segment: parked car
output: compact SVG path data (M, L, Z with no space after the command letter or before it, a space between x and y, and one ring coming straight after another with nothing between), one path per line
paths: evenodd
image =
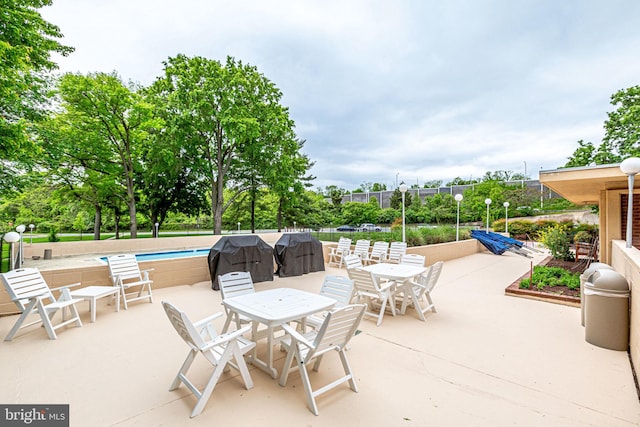
M361 224L360 228L359 226L359 231L366 232L378 232L382 231L382 228L374 224L368 223L364 223L366 224Z
M337 226L337 231L346 231L351 232L356 231L356 228L350 225L342 225L338 227Z

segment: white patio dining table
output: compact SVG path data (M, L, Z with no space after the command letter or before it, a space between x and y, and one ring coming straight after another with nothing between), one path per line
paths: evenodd
M274 334L275 328L285 323L301 320L312 314L330 309L336 304L336 300L318 294L290 288L277 288L224 299L223 304L230 310L267 326L267 360L263 361L257 357L257 349L254 349L253 354L250 358L251 363L268 373L275 379L278 374L273 365L273 356ZM257 335L257 324L252 329L252 341L259 339Z
M378 278L390 280L396 282L396 288L401 288L403 291L403 304L410 297L409 293L414 291L406 282L410 279L424 273L427 269L426 267L413 264L404 264L378 263L362 267L362 269L369 272Z

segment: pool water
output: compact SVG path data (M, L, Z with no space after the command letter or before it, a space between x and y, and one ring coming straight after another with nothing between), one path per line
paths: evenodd
M170 259L191 257L208 255L210 251L210 248L206 248L202 249L196 249L175 251L171 251L151 253L145 253L135 254L136 258L138 262L144 261L148 261ZM107 257L101 257L100 260L107 264Z

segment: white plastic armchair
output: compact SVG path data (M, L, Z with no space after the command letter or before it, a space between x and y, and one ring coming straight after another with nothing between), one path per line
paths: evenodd
M370 244L370 240L361 239L356 241L356 244L352 253L360 257L363 262L368 258L369 254Z
M349 254L351 255L346 255L344 258L344 263L347 270L351 269L356 268L362 267L363 265L362 259L358 255L354 254Z
M1 274L4 284L10 298L17 306L21 314L4 340L11 341L19 329L42 323L50 340L58 339L55 330L73 323L79 327L83 326L75 304L82 302L82 298L73 298L70 294L69 288L78 284L52 289L48 286L38 269L34 268L23 268L14 270ZM53 317L58 311L62 311L62 323L52 324ZM39 320L24 324L25 321L30 314L39 314ZM61 295L57 300L51 291L60 291ZM65 319L65 309L69 312L71 318Z
M219 379L228 365L233 367L239 371L247 390L253 388L253 382L243 356L254 347L254 343L241 336L250 330L249 326L226 334L218 335L212 322L216 318L220 317L224 314L220 312L194 323L190 320L186 314L168 302L163 301L162 304L169 319L176 331L189 347L189 352L178 373L170 387L170 391L176 390L183 382L198 399L191 413L191 418L200 415L211 395ZM200 352L207 361L215 368L201 392L192 381L188 379L187 373L196 357Z
M255 290L251 275L249 272L231 272L226 274L218 276L218 281L222 299L224 299L255 292ZM225 307L227 318L223 328L223 332L227 331L232 321L236 322L236 328L239 329L242 324L248 324L253 323L251 319L229 310Z
M341 236L336 247L332 247L329 256L329 266L336 266L340 268L343 262L343 257L351 253L351 239L342 237Z
M436 314L436 309L431 297L431 292L434 288L440 276L444 264L441 260L430 266L427 272L419 276L417 280L406 282L404 286L400 288L398 297L402 296L401 314L405 314L407 306L413 306L416 310L421 320L426 322L425 313L430 310Z
M416 265L423 266L425 265L426 257L422 255L416 254L403 254L400 260L400 264Z
M407 247L406 243L402 242L391 242L388 257L388 262L395 263L399 263L402 257L406 252Z
M342 276L327 275L324 280L320 291L320 295L332 298L337 301L335 308L343 307L350 304L354 293L354 282L349 278ZM317 315L307 316L305 324L315 329L319 329L325 318Z
M364 315L375 317L377 320L376 325L380 327L387 306L390 308L392 315L396 315L395 298L396 283L391 281L380 283L376 277L369 272L361 268L347 269L349 278L354 281L356 302L366 301L368 308ZM378 301L381 306L378 310L374 305L374 301Z
M357 386L346 355L346 346L354 335L360 323L365 312L365 305L348 305L328 313L321 327L316 331L312 331L306 334L301 334L288 325L282 325L288 336L280 343L287 351L287 355L279 381L280 386L285 386L289 375L293 370L299 370L309 410L316 415L319 414L316 401L316 397L348 381L351 391L358 392ZM345 375L323 387L313 390L307 368L314 359L313 370L317 372L324 355L335 350L339 355ZM295 357L296 365L292 366Z
M365 261L368 264L385 262L387 258L389 249L389 243L385 241L375 241L370 253Z
M111 277L113 284L121 289L120 296L123 302L124 308L128 310L128 303L140 300L148 299L151 304L153 301L151 287L153 281L149 279L149 273L152 269L141 271L136 258L134 254L122 254L108 257L107 260Z

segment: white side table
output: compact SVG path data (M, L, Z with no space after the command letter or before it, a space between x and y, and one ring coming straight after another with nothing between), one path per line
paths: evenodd
M71 292L72 297L80 298L89 301L90 306L91 320L92 324L96 319L96 303L97 299L108 296L116 296L116 311L119 311L120 301L119 295L120 289L119 287L111 286L89 286Z

